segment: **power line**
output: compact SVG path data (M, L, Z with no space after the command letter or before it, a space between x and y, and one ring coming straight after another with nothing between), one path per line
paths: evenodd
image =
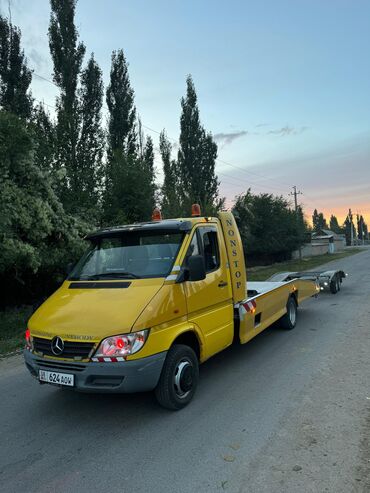
M40 75L35 72L32 72L33 74L34 75L40 79L50 83L55 86L58 87L57 84L56 84L52 81L51 80L46 78L46 77Z
M263 178L261 179L266 179L271 180L275 182L279 182L283 184L286 186L291 187L292 185L284 182L280 182L280 181L273 178L272 178L250 171L228 162L220 159L217 159L217 161L221 163L239 170L245 173L254 175Z
M221 172L217 172L217 175L225 176L229 178L233 179L239 183L242 182L246 184L248 186L255 186L263 188L265 188L282 193L282 189L268 185L263 184L249 180L248 181L244 179L234 177L233 175L226 174ZM287 193L287 192L288 191L284 192Z

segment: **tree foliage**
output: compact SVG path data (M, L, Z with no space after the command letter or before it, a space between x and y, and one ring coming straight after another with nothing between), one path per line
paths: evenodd
M165 131L163 130L160 135L159 144L160 152L163 165L164 181L161 190L161 206L162 212L165 218L173 218L181 216L181 204L179 198L179 184L177 164L176 160L172 159L172 146L166 135Z
M291 253L299 247L304 241L304 236L303 232L306 228L303 217L298 216L298 220L295 212L290 207L288 202L282 197L277 197L267 193L256 195L249 190L245 193L238 196L232 211L235 216L240 232L245 253L251 261L262 261L281 260L290 258Z
M364 219L362 215L357 214L356 220L357 218L357 223L358 239L362 241L362 240L367 239L368 235L368 229Z
M108 152L105 181L105 187L103 196L104 220L105 224L132 222L149 220L155 203L155 195L154 146L150 136L145 140L140 127L138 133L136 126L136 109L134 103L134 92L130 84L127 64L122 49L112 53L112 65L110 75L110 82L107 89L106 96L109 111L108 128Z
M134 103L134 92L131 86L128 71L128 66L122 49L112 53L112 62L110 76L110 82L106 94L107 105L109 110L108 131L108 156L111 158L116 151L129 155L136 155L137 151L136 116L136 109Z
M357 231L353 221L353 216L351 212L347 215L347 216L344 222L343 226L346 238L346 241L347 245L352 245L354 241L356 238Z
M338 220L336 216L332 214L330 218L329 227L330 230L338 234L342 233L343 231L338 222Z
M54 170L54 163L56 140L56 136L55 127L48 113L42 104L37 104L33 110L31 120L31 128L33 129L34 143L35 143L34 152L35 165L45 171L49 171L51 174Z
M188 75L187 82L187 89L186 96L182 98L181 102L182 112L180 120L180 133L177 170L179 174L179 185L178 189L181 194L183 214L188 214L190 210L190 204L196 202L200 204L204 214L211 214L221 207L223 203L219 198L218 190L219 184L215 171L215 164L217 156L217 144L214 142L211 134L206 132L200 121L196 92L192 78Z
M24 52L21 48L21 33L19 29L11 24L6 18L0 15L0 105L2 109L24 118L30 118L32 109L32 99L29 89L32 78L32 72L28 67Z
M147 172L148 164L138 157L125 154L120 151L116 151L110 162L110 182L105 191L105 197L104 220L106 225L131 223L150 220L153 207L154 183L150 176Z
M325 218L324 217L323 213L318 213L317 209L315 209L313 213L312 219L313 225L313 231L318 232L322 229L328 229L328 226Z
M74 23L76 0L66 0L62 2L58 0L50 0L51 12L49 31L49 46L54 65L53 80L60 89L60 95L57 100L57 143L56 162L59 168L64 171L64 175L61 179L59 184L60 196L65 207L70 211L75 212L78 208L80 188L80 176L77 152L81 121L80 107L77 93L78 81L85 50L84 44L78 41L78 32Z
M55 274L60 271L69 259L73 259L80 250L81 244L79 233L84 230L84 225L65 213L64 209L54 191L48 172L37 166L34 153L35 143L32 136L25 123L14 115L1 110L0 115L0 194L2 198L0 205L0 272L4 278L10 279L10 285L18 284L18 288L23 285L32 286L35 273L48 273L49 282L55 279Z
M77 148L77 154L79 185L78 199L80 211L84 209L88 213L93 217L101 192L103 176L103 158L105 143L105 137L101 122L101 112L103 100L103 89L102 72L95 60L92 54L86 68L82 71L81 78L81 87L79 92L80 100L81 124L80 136Z

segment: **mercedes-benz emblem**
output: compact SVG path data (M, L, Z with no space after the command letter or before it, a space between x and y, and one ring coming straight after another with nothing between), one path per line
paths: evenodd
M59 356L57 355L61 355L64 349L64 343L61 337L57 336L53 338L51 342L51 349L54 355Z

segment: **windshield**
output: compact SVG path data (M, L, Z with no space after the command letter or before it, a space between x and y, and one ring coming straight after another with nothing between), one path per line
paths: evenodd
M119 235L95 238L91 240L90 247L67 278L71 280L124 279L165 277L171 272L173 264L179 250L184 234L177 231L164 232L154 231L127 231Z

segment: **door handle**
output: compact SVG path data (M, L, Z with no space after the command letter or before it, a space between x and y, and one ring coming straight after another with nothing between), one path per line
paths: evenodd
M228 283L223 281L219 281L221 282L218 284L218 287L224 287L228 285Z

